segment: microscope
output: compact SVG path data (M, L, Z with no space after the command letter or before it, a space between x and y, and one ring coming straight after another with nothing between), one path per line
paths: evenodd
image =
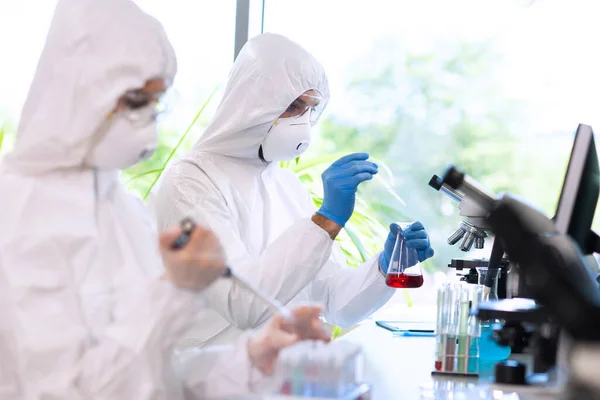
M450 246L459 244L460 250L466 253L473 249L483 249L485 245L485 240L488 236L487 231L492 230L486 219L487 210L475 201L459 190L452 188L438 176L434 175L429 182L429 186L447 196L458 204L459 215L466 218L460 224L459 228L448 237L447 241ZM494 270L500 269L498 285L498 298L506 298L507 276L510 267L509 260L505 258L502 250L497 247L496 251L492 250L492 255L489 259L472 259L466 258L452 259L448 267L459 271L466 270L470 271L461 279L469 283L477 283L477 268L490 267ZM488 281L486 286L490 287L492 283Z
M523 364L511 360L496 364L495 381L497 385L516 385L520 388L559 388L559 399L600 399L600 290L585 255L600 251L600 238L590 229L600 190L600 171L591 127L579 124L555 217L551 219L524 201L510 194L494 195L469 176L452 166L440 177L434 176L429 185L460 203L460 215L468 218L448 240L451 245L462 239L461 249L468 251L472 245L481 246L488 234L496 236L487 268L507 268L511 277L506 284L517 283L506 289L506 299L480 304L472 313L482 320L497 319L505 321L497 340L523 344L526 336L525 346L533 358L532 374L527 377Z

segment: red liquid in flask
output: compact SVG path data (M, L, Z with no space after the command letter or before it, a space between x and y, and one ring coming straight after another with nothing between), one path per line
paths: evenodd
M412 275L401 273L399 274L388 274L386 279L386 283L389 287L398 288L418 288L422 286L424 282L423 275Z

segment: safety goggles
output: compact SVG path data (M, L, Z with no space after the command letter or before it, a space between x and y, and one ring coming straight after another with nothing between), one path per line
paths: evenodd
M305 93L298 97L286 110L279 118L299 118L304 116L309 113L311 123L315 123L322 113L324 106L323 97L319 94L311 94Z
M167 116L173 109L179 98L179 93L173 88L171 88L164 93L160 95L139 90L131 90L124 93L119 99L119 110L108 116L110 118L116 115L124 117L135 126L143 126L155 122L159 122Z

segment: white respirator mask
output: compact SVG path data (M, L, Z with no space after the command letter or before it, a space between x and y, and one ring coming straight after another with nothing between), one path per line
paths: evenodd
M119 115L115 115L104 123L101 128L101 132L97 132L101 136L89 153L85 160L85 164L92 167L105 170L114 169L121 169L130 167L141 161L151 157L157 147L157 125L155 121L150 121L142 126L135 124L130 120Z
M309 110L302 115L297 117L283 118L278 119L273 125L267 135L262 144L262 153L264 160L269 162L276 161L287 161L292 160L298 157L308 149L311 138L311 123L310 118L311 110Z

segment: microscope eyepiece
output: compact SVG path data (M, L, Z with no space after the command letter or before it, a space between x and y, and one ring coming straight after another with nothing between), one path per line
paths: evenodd
M451 164L447 169L442 180L442 183L447 185L451 187L452 189L459 190L464 180L465 174L453 166Z
M439 176L435 175L433 175L429 182L429 186L439 191L442 187L443 182L441 178Z

